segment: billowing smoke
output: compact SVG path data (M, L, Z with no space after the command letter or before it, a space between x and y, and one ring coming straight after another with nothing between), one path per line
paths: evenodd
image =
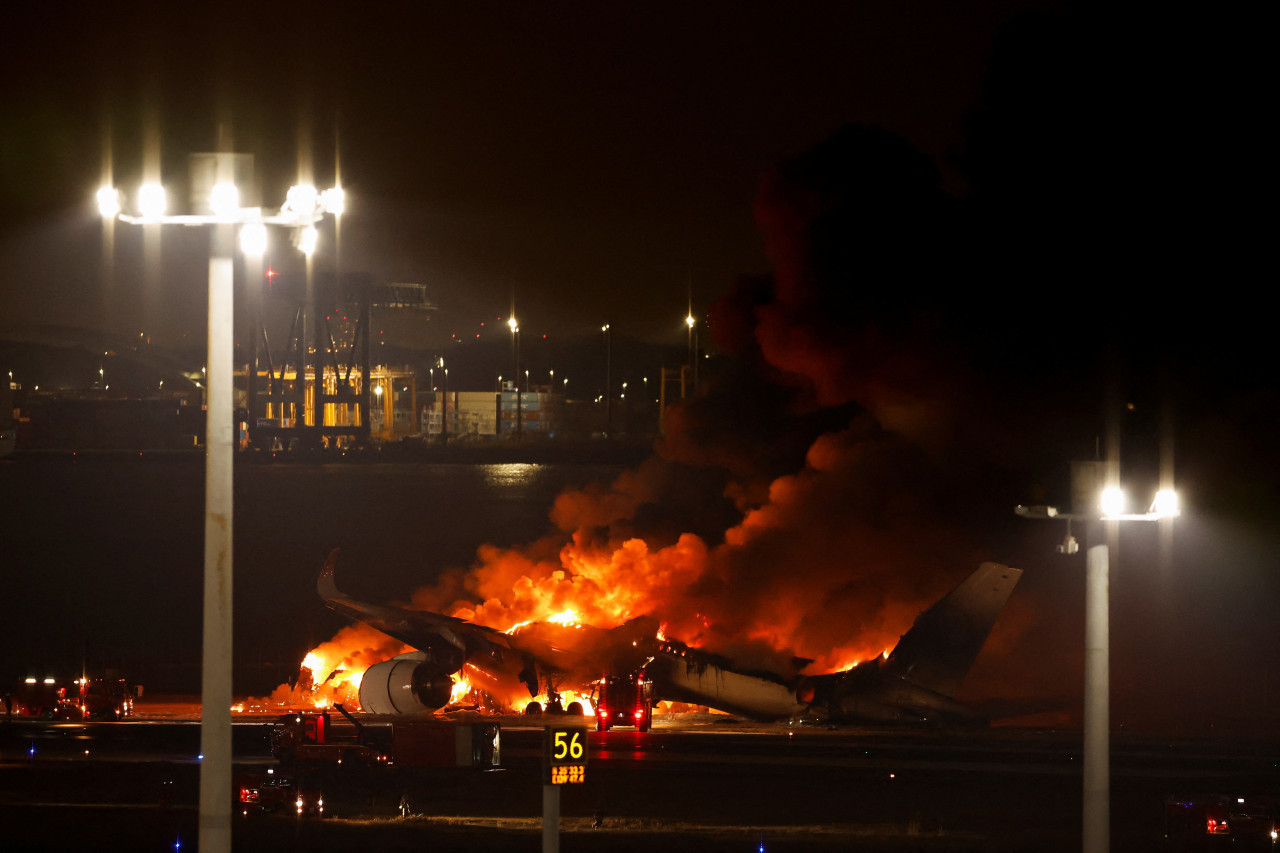
M712 331L731 364L707 379L697 398L671 410L656 457L611 484L562 494L551 513L558 532L523 549L480 548L477 564L414 594L414 606L448 611L498 628L572 608L583 621L608 627L645 612L659 618L667 635L732 656L739 661L786 671L795 657L816 659L812 672L847 666L891 648L919 612L984 557L963 528L972 511L955 497L964 466L944 461L956 438L966 380L938 320L949 257L942 236L948 207L933 166L894 135L854 126L767 177L757 204L757 217L774 265L773 277L742 280L712 311Z
M793 673L812 658L808 673L843 669L892 648L917 614L991 554L974 546L974 507L964 486L969 468L958 448L976 395L943 317L953 262L945 238L949 207L932 165L893 134L853 126L765 178L756 215L774 268L773 276L741 279L711 311L711 330L725 356L690 400L671 408L655 456L610 484L563 493L551 511L552 533L520 548L479 547L475 565L448 572L412 595L413 607L445 612L500 629L573 610L574 619L606 629L645 613L658 619L666 636L733 657L740 665Z

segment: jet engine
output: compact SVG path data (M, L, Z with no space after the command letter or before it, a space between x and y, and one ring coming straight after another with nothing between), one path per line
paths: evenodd
M460 655L438 655L427 652L410 652L368 667L361 681L359 691L359 702L363 711L370 714L395 715L432 713L448 703L454 684L451 674L459 670L462 662Z

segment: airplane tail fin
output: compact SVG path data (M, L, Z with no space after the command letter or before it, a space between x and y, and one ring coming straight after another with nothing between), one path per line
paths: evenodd
M345 597L336 586L335 575L336 564L340 553L340 549L333 549L327 558L317 582L317 592L323 600L339 600Z
M947 696L954 696L985 642L1022 571L989 562L983 564L962 583L918 617L912 627L901 639L885 663L887 671L912 683Z

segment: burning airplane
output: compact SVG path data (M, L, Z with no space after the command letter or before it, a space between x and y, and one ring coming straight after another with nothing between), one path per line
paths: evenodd
M318 582L318 591L327 606L348 618L376 629L412 649L368 667L359 682L359 703L366 712L378 714L430 714L458 698L455 678L511 707L518 707L520 694L531 698L525 712L541 713L540 695L546 695L549 711L564 710L564 696L585 696L607 677L644 675L657 699L691 703L760 720L814 718L838 721L972 723L980 717L954 698L1022 571L987 562L951 592L921 614L890 652L841 671L808 676L802 672L813 661L797 660L794 673L747 669L728 659L662 636L658 620L643 614L607 630L568 620L523 623L506 632L448 615L356 601L339 590L334 577L337 551L329 556Z

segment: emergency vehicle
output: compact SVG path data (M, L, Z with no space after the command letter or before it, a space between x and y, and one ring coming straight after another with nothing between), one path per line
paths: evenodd
M606 731L619 726L634 726L639 732L648 732L652 724L652 681L641 671L625 675L606 674L595 685L591 698L596 714L596 731Z
M1225 850L1238 851L1271 851L1280 849L1280 798L1270 796L1200 795L1168 797L1165 804L1165 850L1188 852Z
M431 720L396 720L392 722L361 722L339 705L334 706L348 722L345 726L332 718L328 710L302 711L281 716L271 732L272 754L283 764L335 764L352 763L369 765L478 767L487 768L500 765L500 724L496 722L471 723Z

